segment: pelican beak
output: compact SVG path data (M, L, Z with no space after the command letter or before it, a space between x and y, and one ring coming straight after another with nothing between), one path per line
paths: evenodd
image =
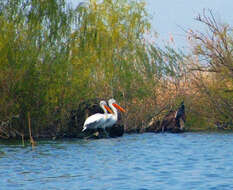
M112 104L112 105L122 112L126 112L126 110L122 108L122 107L115 103Z
M106 105L104 105L104 106L108 112L112 114L114 112Z

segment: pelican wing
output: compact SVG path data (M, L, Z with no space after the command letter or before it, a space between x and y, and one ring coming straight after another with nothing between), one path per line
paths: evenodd
M96 128L103 124L103 123L105 119L104 114L100 114L98 113L96 114L95 114L87 118L84 124L83 129L84 130L88 128L92 129L95 128Z

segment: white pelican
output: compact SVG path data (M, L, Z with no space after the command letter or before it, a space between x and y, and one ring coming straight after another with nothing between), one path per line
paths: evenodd
M110 108L111 108L113 113L112 114L108 114L108 118L104 124L103 126L104 130L106 127L111 127L117 122L118 116L117 109L121 111L122 112L126 112L124 111L126 110L117 104L115 99L112 98L108 100L108 104Z
M88 129L94 129L102 126L107 119L111 114L108 114L107 110L108 111L111 113L113 113L111 109L108 107L106 102L104 101L100 101L100 107L103 109L104 113L105 114L99 113L97 113L88 117L85 121L83 126L83 130L81 131L85 131L88 127Z
M115 99L111 98L113 99L109 99L108 104L111 109L113 113L111 114L107 114L107 117L103 124L99 126L101 129L102 127L105 132L107 135L105 128L107 127L111 127L116 123L118 118L118 114L117 109L123 112L125 112L125 111L122 107L117 104Z

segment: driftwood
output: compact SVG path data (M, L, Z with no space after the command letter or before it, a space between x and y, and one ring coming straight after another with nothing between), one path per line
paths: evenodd
M145 129L146 132L170 132L175 133L184 132L185 126L184 126L186 119L185 113L185 109L184 102L182 102L180 106L177 110L169 110L171 111L167 114L165 116L162 121L158 120L156 116L151 119L149 123Z
M19 137L23 139L24 137L23 133L19 132L16 128L13 127L15 120L19 120L19 115L16 115L4 121L0 121L0 138L5 139L15 138L19 138Z

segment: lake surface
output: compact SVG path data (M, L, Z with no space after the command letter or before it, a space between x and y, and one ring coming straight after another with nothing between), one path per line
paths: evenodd
M212 133L208 134L196 133L172 134L158 134L149 133L145 134L124 135L123 137L114 139L88 140L81 140L43 141L38 142L38 146L33 150L30 146L24 147L20 145L4 144L0 144L0 189L3 190L64 190L157 190L155 189L164 190L199 189L210 190L229 190L233 189L233 134L224 134Z

